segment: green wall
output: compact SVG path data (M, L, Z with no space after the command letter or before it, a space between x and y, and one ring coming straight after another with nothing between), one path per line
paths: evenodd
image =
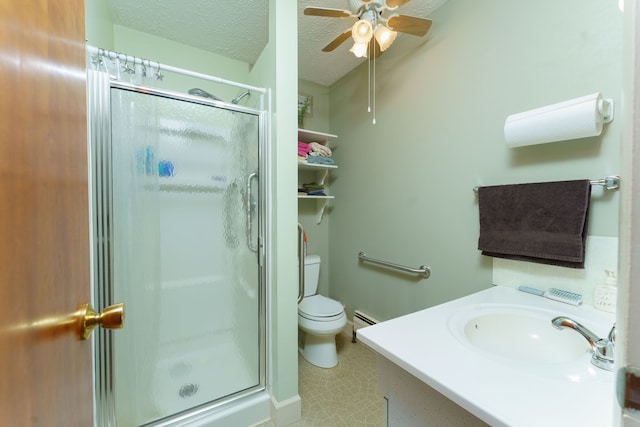
M85 35L87 42L91 45L105 49L113 50L113 25L108 7L105 0L85 0Z
M269 151L271 191L268 209L269 221L268 225L271 235L268 262L271 273L269 279L270 326L271 330L269 348L271 359L270 384L273 398L293 408L275 416L280 419L278 425L297 420L300 415L300 403L298 397L297 309L296 299L298 294L297 243L297 209L296 186L297 160L292 153L296 138L297 117L296 113L297 97L297 84L290 84L297 81L297 31L296 8L290 2L270 1L269 6L269 42L251 72L251 79L259 78L261 86L271 88L271 111L270 124L271 144Z
M303 80L298 80L298 92L301 94L313 96L313 104L312 115L304 118L302 128L326 133L330 132L329 119L330 121L329 110L329 105L330 89L324 86L311 82Z
M120 26L114 24L114 49L118 52L122 52L136 57L150 59L169 65L238 82L246 82L249 74L249 65L243 62L231 59L196 48L169 40ZM160 87L181 92L187 92L190 88L198 87L224 100L229 101L244 91L243 89L170 72L162 72L167 76L160 82L156 82Z
M334 155L339 166L331 191L336 197L331 214L330 241L330 295L344 302L349 312L356 308L383 320L429 307L491 286L491 260L478 252L478 204L472 192L473 186L602 177L620 173L620 113L599 137L512 149L506 147L503 134L504 121L507 115L597 92L621 105L622 15L615 2L608 0L579 0L553 1L495 0L480 2L451 0L431 15L434 24L426 37L417 38L405 35L376 61L376 125L367 111L367 68L366 63L330 87L330 130L339 136L340 148ZM589 235L617 236L618 194L593 188ZM416 267L427 263L432 269L432 277L425 281L359 264L356 256L360 250L376 258Z

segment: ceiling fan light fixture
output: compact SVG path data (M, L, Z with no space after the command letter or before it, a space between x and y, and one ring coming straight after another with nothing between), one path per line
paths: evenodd
M352 37L356 43L368 43L371 38L372 38L373 34L373 27L370 21L361 19L354 24L352 28Z
M367 56L368 46L368 42L362 42L356 41L353 46L350 50L356 57L360 58L364 57L365 59Z
M380 51L385 51L394 41L397 36L397 32L392 30L381 24L377 28L375 32L375 37L380 47Z
M331 52L350 38L354 38L354 43L350 50L358 58L371 58L368 62L369 112L373 113L372 124L376 123L375 114L376 58L392 45L396 38L398 33L404 33L416 36L425 36L432 24L431 20L408 15L388 14L400 7L411 0L347 0L351 10L319 7L308 7L304 8L304 14L313 16L339 18L357 18L356 22L348 29L340 34L321 50L325 52Z

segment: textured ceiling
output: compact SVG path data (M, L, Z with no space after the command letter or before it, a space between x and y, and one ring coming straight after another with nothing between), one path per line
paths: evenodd
M160 2L156 0L107 0L114 24L119 25L186 44L250 64L254 64L267 42L268 34L268 0L174 0ZM363 62L348 51L352 44L349 40L329 54L320 50L355 22L355 18L329 18L303 15L304 8L308 6L343 9L349 9L349 0L298 0L298 50L299 78L325 86L329 86ZM395 13L425 18L447 0L412 0L399 8ZM402 38L414 36L400 34L395 43L402 43Z
M167 1L149 0L107 0L113 23L192 46L253 65L268 41L268 0L171 0Z

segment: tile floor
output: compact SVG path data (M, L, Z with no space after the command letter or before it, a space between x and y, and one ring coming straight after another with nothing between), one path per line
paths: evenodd
M325 369L314 366L299 356L299 391L302 401L302 419L290 425L292 427L381 427L383 423L383 398L378 389L375 354L361 343L351 343L351 335L342 333L336 337L339 362L335 368ZM274 427L273 423L267 422L259 425L259 427Z

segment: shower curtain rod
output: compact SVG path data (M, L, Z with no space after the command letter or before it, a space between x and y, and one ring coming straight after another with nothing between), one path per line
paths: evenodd
M151 61L147 59L139 58L97 47L87 44L86 47L88 53L92 55L105 56L108 58L118 58L134 64L140 64L166 71L202 79L218 83L237 87L264 94L265 94L267 89L244 84L197 72L187 70L177 67L161 64L156 61Z

